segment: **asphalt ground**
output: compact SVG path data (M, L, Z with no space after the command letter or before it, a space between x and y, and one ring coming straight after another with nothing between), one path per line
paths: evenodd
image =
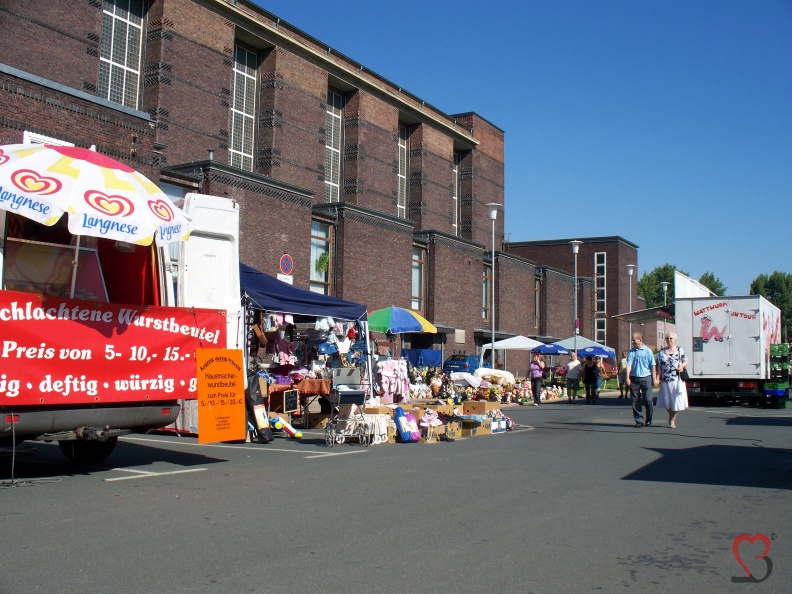
M665 411L657 412L653 427L635 429L627 402L607 394L596 407L555 401L537 407L509 405L505 411L515 422L514 432L445 442L363 446L351 443L326 448L322 431L309 431L300 441L280 437L270 444L198 444L195 439L165 435L136 435L124 437L108 462L90 468L66 465L56 444L22 445L13 460L7 452L0 456L0 525L6 538L0 562L0 592L285 592L390 592L401 590L468 592L787 592L792 574L792 497L792 409L768 410L743 407L690 409L679 414L676 431L664 426Z

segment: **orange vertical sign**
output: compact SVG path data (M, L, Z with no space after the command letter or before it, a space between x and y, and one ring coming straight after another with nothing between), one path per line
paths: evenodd
M247 430L245 408L243 355L241 350L229 349L196 349L199 443L205 443L240 440L245 439Z

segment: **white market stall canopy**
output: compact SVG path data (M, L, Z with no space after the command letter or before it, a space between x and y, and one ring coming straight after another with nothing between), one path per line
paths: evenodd
M545 343L519 335L494 342L494 349L499 350L531 350ZM493 343L487 343L482 346L482 350L490 349Z

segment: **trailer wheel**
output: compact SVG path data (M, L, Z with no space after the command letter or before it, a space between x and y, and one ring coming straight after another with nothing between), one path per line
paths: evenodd
M58 443L61 450L68 460L76 464L95 464L103 461L111 455L118 441L118 437L110 437L105 441L81 441L77 440L63 441L59 441Z

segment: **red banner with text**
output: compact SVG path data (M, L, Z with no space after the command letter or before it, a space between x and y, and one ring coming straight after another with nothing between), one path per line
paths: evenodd
M0 290L0 406L92 404L196 398L196 350L203 348L224 348L226 344L226 318L224 310L135 306L76 300Z

